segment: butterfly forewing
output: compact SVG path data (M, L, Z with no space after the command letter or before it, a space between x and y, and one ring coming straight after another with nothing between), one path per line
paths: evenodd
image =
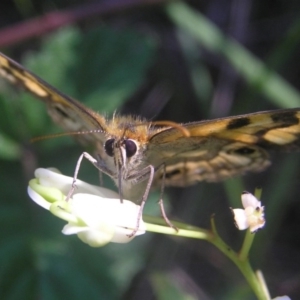
M77 101L59 91L46 82L11 59L1 53L0 54L0 75L5 78L13 84L20 86L44 102L47 106L47 110L53 121L67 131L73 132L78 131L85 131L99 129L96 139L104 139L103 133L107 131L105 118L86 107ZM83 135L78 138L85 144L91 140L91 135Z

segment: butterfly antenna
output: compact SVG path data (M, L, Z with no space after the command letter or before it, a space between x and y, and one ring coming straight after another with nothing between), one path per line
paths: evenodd
M38 141L46 140L54 138L67 136L82 135L95 133L99 133L103 131L99 129L95 129L95 130L84 131L72 132L67 132L63 133L53 134L42 136L36 137L29 140L31 141L29 142L34 143Z

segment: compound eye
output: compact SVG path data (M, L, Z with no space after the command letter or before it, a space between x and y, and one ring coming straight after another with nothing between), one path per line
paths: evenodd
M134 154L135 156L136 150L137 152L137 147L136 143L132 140L129 139L124 141L126 153L127 158L132 157Z
M112 157L114 154L114 145L115 139L108 139L105 143L104 147L105 151L107 154L108 155Z

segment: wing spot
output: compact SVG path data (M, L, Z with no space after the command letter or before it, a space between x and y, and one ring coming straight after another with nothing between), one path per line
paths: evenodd
M9 65L9 63L7 59L1 56L0 57L0 64L6 67L10 66Z
M242 155L246 155L253 154L255 151L255 149L244 146L244 147L239 148L234 150L234 154L235 153Z
M239 118L231 120L227 125L227 129L232 130L232 129L236 129L249 125L251 122L252 121L248 118L242 117L244 118Z
M0 68L0 75L5 78L12 83L16 84L14 83L16 83L16 78L8 72L3 68Z
M48 94L45 90L41 88L38 84L31 80L24 77L22 79L26 88L30 90L30 91L38 96L42 97L46 97Z
M59 114L63 117L69 119L70 119L70 117L64 110L57 106L54 107L58 114Z
M180 169L175 169L169 172L166 172L165 177L166 179L170 179L174 176L179 175L181 173Z
M299 120L296 115L297 113L297 111L287 111L285 112L280 112L271 114L271 116L272 120L276 123L283 123L283 125L287 126L294 125L299 123Z
M297 140L297 136L291 133L282 131L283 130L278 129L274 129L269 131L262 137L266 140L271 143L281 145L289 144Z

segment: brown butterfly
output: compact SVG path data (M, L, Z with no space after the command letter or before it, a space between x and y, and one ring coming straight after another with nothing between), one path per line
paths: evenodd
M100 170L112 178L122 192L123 197L139 203L148 195L147 191L152 184L161 184L163 179L165 185L174 186L187 186L203 180L210 181L216 181L251 171L263 171L270 163L267 149L290 150L299 150L300 120L300 108L261 112L212 120L208 120L184 124L179 126L164 126L159 128L152 123L138 117L113 115L112 119L108 119L60 92L50 85L6 56L0 53L0 75L16 85L20 85L44 102L53 121L68 131L91 131L92 133L79 136L80 140L86 144L96 146L97 152L97 160L86 153L82 154Z

